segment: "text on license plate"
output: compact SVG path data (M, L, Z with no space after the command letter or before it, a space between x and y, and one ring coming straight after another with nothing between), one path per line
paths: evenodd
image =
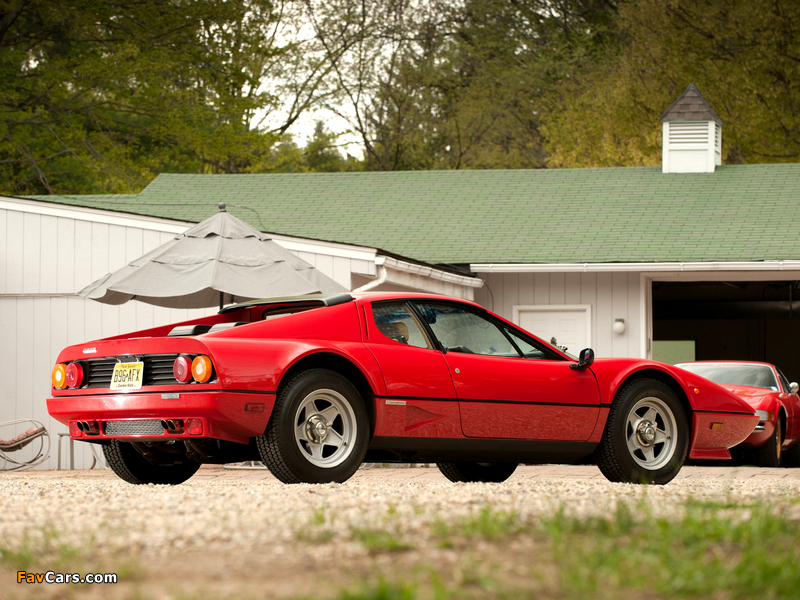
M143 362L135 362L131 363L117 363L114 368L111 382L110 389L140 389L142 386Z

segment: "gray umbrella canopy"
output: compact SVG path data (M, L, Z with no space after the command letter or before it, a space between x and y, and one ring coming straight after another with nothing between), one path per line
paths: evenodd
M191 228L173 239L122 268L101 278L80 291L79 295L104 303L118 305L133 299L167 308L202 308L220 305L223 293L238 301L315 293L334 293L348 290L249 225L226 212L221 204L221 212Z

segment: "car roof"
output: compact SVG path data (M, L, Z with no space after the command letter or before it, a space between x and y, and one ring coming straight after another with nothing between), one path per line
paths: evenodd
M270 298L253 300L225 307L218 312L220 314L254 306L260 306L274 304L315 304L321 306L332 306L349 302L354 300L379 301L390 300L423 299L462 302L480 308L484 308L472 301L443 295L414 292L367 292L360 292L333 294L310 294L306 295Z

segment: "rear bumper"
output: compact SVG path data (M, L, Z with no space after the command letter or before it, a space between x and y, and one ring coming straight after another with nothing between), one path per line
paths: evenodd
M218 439L247 444L249 439L264 432L275 402L275 394L214 391L165 393L159 392L104 394L48 398L47 403L49 414L66 426L75 421L97 422L97 434L72 435L73 439L92 440L115 439L180 439L202 437ZM144 435L109 435L106 430L108 422L179 420L185 422L190 419L198 419L202 424L202 434L176 433L159 428L163 433L150 431ZM118 426L110 426L110 430L119 430Z
M737 445L747 439L752 433L759 420L755 414L733 413L706 413L699 411L693 413L692 436L689 458L694 459L730 459L729 448Z

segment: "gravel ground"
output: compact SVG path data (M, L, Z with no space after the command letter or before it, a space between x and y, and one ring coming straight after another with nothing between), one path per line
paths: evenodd
M163 578L171 572L195 579L201 589L224 596L226 588L208 588L201 574L215 573L213 581L231 579L221 573L233 563L243 566L242 557L257 555L272 566L275 596L290 596L305 591L303 580L308 578L307 569L299 569L296 582L280 569L291 570L296 561L331 566L331 558L353 565L369 562L374 553L356 534L365 531L387 531L398 540L439 560L434 530L442 524L456 525L479 514L484 508L511 513L522 524L534 524L560 510L578 518L611 516L620 502L630 504L636 514L681 519L683 502L690 498L729 505L763 502L787 505L787 518L800 520L800 505L791 502L800 497L800 478L697 479L684 478L658 488L613 483L598 479L544 478L517 478L501 484L453 484L441 478L410 479L361 476L344 484L286 486L272 479L195 479L179 486L134 486L108 477L54 476L44 477L10 474L0 478L0 544L3 548L40 547L46 535L90 553L94 562L113 566L115 560L136 558L150 575L161 569ZM246 590L237 589L236 594L246 595Z

